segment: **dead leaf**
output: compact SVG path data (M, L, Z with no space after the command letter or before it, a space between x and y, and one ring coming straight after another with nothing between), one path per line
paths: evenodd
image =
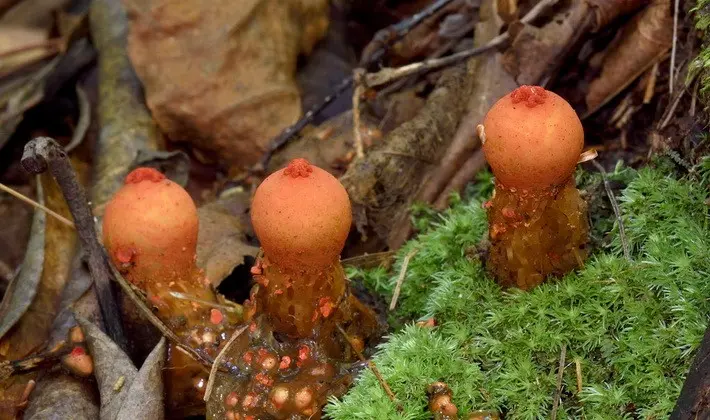
M93 0L91 4L89 17L94 44L99 52L99 97L98 116L100 131L94 157L94 182L90 194L92 205L97 215L101 215L103 207L121 186L140 150L157 150L163 148L163 138L146 107L140 82L137 78L126 53L127 18L120 1L108 0Z
M90 353L94 360L95 376L101 398L101 419L126 419L135 420L144 419L151 420L163 418L163 394L162 367L165 361L165 338L161 339L144 363L140 371L135 368L128 356L95 325L83 318L77 316L77 321L84 331Z
M199 223L199 232L197 250L197 263L205 272L207 279L216 287L238 266L245 263L245 256L255 257L259 249L246 243L246 238L244 234L244 224L236 215L229 210L230 205L229 201L239 200L240 195L235 194L203 206L198 209ZM249 193L244 193L241 197L248 206Z
M203 151L212 152L220 164L241 166L255 164L266 149L270 140L301 116L300 96L295 76L298 55L302 53L308 54L319 39L323 36L328 25L328 0L289 2L277 0L252 0L241 2L238 8L229 0L207 3L184 0L157 0L143 1L125 0L130 19L129 52L133 64L145 87L146 101L161 129L174 141L189 141ZM201 65L185 65L186 61Z
M61 372L55 372L42 377L37 384L35 389L30 396L28 407L24 414L24 420L66 419L83 420L96 420L99 415L98 401L95 390L91 383L84 380L77 379Z
M35 210L31 229L29 242L27 246L22 267L17 275L12 280L0 304L0 338L4 337L7 332L16 324L29 308L37 293L37 288L41 278L44 263L46 215L45 211ZM38 177L37 176L38 194L40 204L44 204L44 194Z
M120 410L115 418L118 420L152 420L164 418L163 383L163 379L162 375L166 357L166 339L163 337L155 348L144 362L141 368L137 373L131 384Z
M33 212L32 208L9 194L2 192L0 195L0 220L4 220L0 228L0 247L3 251L0 257L0 283L9 284L10 280L15 276L25 254L25 248L29 241L31 228L33 221ZM8 186L24 195L31 195L33 191L30 185L11 185Z
M655 0L625 26L618 42L613 49L606 54L599 77L591 82L586 97L587 115L594 112L613 98L663 57L671 47L673 36L673 20L670 0Z
M18 360L38 351L44 347L49 337L54 319L59 308L60 297L68 279L71 262L76 250L77 238L74 230L53 218L45 218L45 225L43 249L44 256L39 281L36 287L36 294L22 315L0 340L0 360ZM23 391L28 380L37 378L35 372L24 375L14 376L3 382L0 392L0 407L14 407ZM45 206L66 217L70 217L70 213L58 186L52 177L46 173L39 176L44 192ZM86 174L86 167L74 162L80 177ZM37 251L33 247L30 251Z

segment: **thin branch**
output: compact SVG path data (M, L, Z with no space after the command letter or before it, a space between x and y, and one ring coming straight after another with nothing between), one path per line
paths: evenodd
M364 48L360 63L360 66L366 68L380 60L391 46L395 42L402 39L412 29L426 19L432 16L449 4L453 0L436 0L421 11L393 25L378 31L368 45Z
M403 406L399 402L388 384L378 369L373 361L367 360L359 350L353 343L350 338L341 326L336 324L336 326L339 331L344 337L361 362L366 362L380 384L389 398L397 407L398 411L403 412L404 410Z
M353 84L353 77L347 77L341 81L332 94L326 97L317 105L304 114L302 118L292 125L283 130L271 143L258 165L251 170L255 172L260 172L266 169L274 153L282 148L288 143L291 138L295 136L309 124L329 105L349 89Z
M582 370L581 361L579 358L575 358L574 362L575 362L576 381L577 385L577 391L580 395L583 389L583 383Z
M558 370L556 390L553 402L553 405L551 413L551 419L554 420L556 419L557 413L559 406L559 402L561 397L563 377L564 373L566 354L566 344L563 344L560 356Z
M35 42L24 45L8 50L0 52L0 59L5 59L14 55L38 49L46 49L50 52L57 53L61 51L61 46L64 41L60 38L54 38L56 39L42 40L44 41Z
M474 56L487 52L501 46L509 40L510 35L506 32L497 36L485 45L453 54L443 58L426 60L395 68L384 68L375 73L370 73L365 76L365 82L368 87L375 87L383 85L400 78L434 70L452 65ZM558 2L558 0L542 0L531 9L521 20L522 23L530 23L552 6Z
M55 218L62 223L72 228L76 228L75 227L74 223L68 219L45 206L26 196L1 183L0 184L0 190L1 190L30 205L45 212Z
M231 347L234 342L249 326L249 323L239 329L233 332L230 338L215 359L210 371L208 381L205 390L205 394L203 399L206 403L208 401L211 395L212 390L216 376L216 373L220 365L222 360L225 356L227 352Z
M119 347L125 350L127 345L121 322L121 317L110 281L107 262L101 246L98 241L94 223L94 218L87 200L85 191L79 182L67 154L56 141L48 137L37 137L26 144L21 161L22 165L27 172L37 174L48 171L57 182L74 219L77 232L88 258L89 269L97 294L107 334Z
M631 261L630 251L627 238L626 238L623 220L621 211L617 201L614 195L610 184L607 177L606 172L602 166L594 159L592 163L600 173L602 177L605 190L609 199L615 214L619 228L619 234L623 252L625 259Z
M401 288L405 279L408 266L411 259L419 250L415 248L405 255L395 287L392 299L389 308L390 312L394 310L396 306L398 298L401 292Z

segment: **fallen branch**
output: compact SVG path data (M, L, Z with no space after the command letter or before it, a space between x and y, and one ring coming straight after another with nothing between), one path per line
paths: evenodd
M630 251L627 238L625 232L621 211L617 201L614 195L607 177L606 172L602 166L596 160L592 160L592 163L601 174L606 193L609 199L615 214L619 228L619 235L622 246L623 253L626 260L631 261Z
M26 171L33 174L39 174L48 170L60 187L73 217L79 238L88 257L89 270L95 286L108 336L120 347L125 350L127 343L121 323L121 318L113 291L111 287L107 263L101 246L98 241L94 223L94 218L88 203L84 189L79 183L73 168L64 150L53 139L46 137L38 137L27 143L24 150L21 162Z

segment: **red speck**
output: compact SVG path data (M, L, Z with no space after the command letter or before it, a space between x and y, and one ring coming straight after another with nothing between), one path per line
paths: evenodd
M256 417L252 415L247 415L246 417L245 415L245 420L256 420Z
M252 322L249 327L249 331L252 333L254 333L256 331L257 327L256 323L254 322Z
M85 350L81 347L74 347L72 351L71 350L71 355L72 357L76 357L81 356L86 354Z
M260 266L258 264L251 267L250 272L253 275L261 275L263 272Z
M262 359L268 355L268 351L264 348L259 348L257 352L257 353L259 357L259 361L264 360Z
M243 407L246 408L254 407L256 405L257 401L257 395L253 392L249 392L245 397L243 401Z
M527 107L532 108L544 103L549 93L542 87L536 86L522 85L510 94L513 104L524 102Z
M502 213L504 217L509 218L515 218L516 214L514 210L513 209L509 207L506 207L502 209Z
M247 364L251 364L253 360L253 354L251 351L247 351L243 356L243 359Z
M303 345L299 347L298 352L298 356L299 360L304 361L309 358L310 354L310 349L307 345Z
M123 264L127 264L131 262L136 254L136 252L134 249L122 247L119 247L116 251L115 256L118 261Z
M489 200L483 203L483 207L484 209L488 209L492 207L493 203L492 204L492 200Z
M317 309L315 309L311 321L314 322L318 319L318 316L319 314Z
M255 376L255 380L265 386L269 387L273 385L274 380L263 373L259 373Z
M124 182L127 184L137 183L148 180L146 181L158 182L166 179L165 175L153 168L142 167L134 170L127 175Z
M290 176L294 178L302 177L307 178L309 174L313 172L313 168L310 163L305 159L301 158L297 158L290 161L290 162L283 172L285 176Z
M238 396L236 392L231 392L227 397L225 401L226 405L230 407L235 407L238 401Z
M290 366L291 362L291 358L288 356L283 356L280 362L279 369L283 370L288 368Z
M277 289L274 293L274 295L280 295L284 293L283 289Z
M325 318L329 317L332 313L334 309L334 306L330 297L322 297L319 301L319 308L321 315Z
M216 309L211 309L210 314L210 322L215 325L219 324L223 321L224 317L220 310Z

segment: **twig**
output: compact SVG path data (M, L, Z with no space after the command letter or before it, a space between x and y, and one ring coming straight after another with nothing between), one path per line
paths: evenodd
M296 135L315 119L315 117L319 114L336 99L339 97L353 85L353 77L347 77L341 81L332 94L324 98L321 103L317 105L307 112L294 124L283 130L271 143L268 149L265 153L257 167L251 170L255 172L260 172L266 169L274 153L286 145L292 137Z
M364 150L361 129L360 99L363 95L365 90L363 82L363 78L365 73L364 69L355 69L353 73L353 78L355 82L355 86L352 99L353 124L354 140L357 158L364 158Z
M203 399L205 402L209 401L216 376L216 373L220 365L222 360L225 356L227 352L231 347L234 342L249 326L249 323L239 329L233 332L230 338L215 359L210 371Z
M88 130L91 119L91 105L85 92L77 82L75 90L76 90L77 99L79 104L79 118L71 140L64 150L68 153L81 144Z
M384 68L375 73L370 73L365 76L365 82L368 87L375 87L383 85L400 78L449 66L457 63L466 59L492 50L502 45L509 40L510 35L506 32L495 37L486 45L463 51L443 58L426 60L395 68ZM535 19L550 7L558 2L558 0L542 0L531 9L521 20L522 23L529 23Z
M606 193L609 199L615 214L619 228L619 235L624 256L629 261L631 261L630 251L627 239L625 233L624 225L620 208L614 195L610 184L607 177L606 172L601 164L594 160L591 162L601 174Z
M62 223L72 228L76 228L75 227L74 223L63 216L55 212L47 207L1 183L0 184L0 190L1 190L28 204L45 212L55 218Z
M389 47L395 42L401 39L413 28L426 19L432 16L453 1L451 0L436 0L423 10L393 25L378 31L368 45L364 48L359 66L366 68L380 60L384 55Z
M394 310L396 306L398 298L401 292L401 288L403 284L408 266L411 259L419 250L415 248L405 255L396 284L391 302L389 308L390 312Z
M675 81L675 62L676 56L677 34L678 23L679 5L679 0L675 0L674 3L673 34L669 74L669 93L672 94Z
M391 78L379 84L371 84L368 78L374 75L368 74L366 78L367 86L372 87L387 83L398 78L455 64L470 57L484 53L504 44L510 38L507 32L494 38L487 45L458 53L439 59L427 60L398 68L386 68L379 72L374 74L387 73L387 77ZM322 103L310 110L298 121L293 125L285 129L271 144L261 161L252 171L259 172L265 169L274 153L285 145L294 136L310 123L321 111L353 85L353 77L345 78L336 88L335 92L324 99ZM542 0L537 4L520 20L524 23L529 23L560 0ZM395 73L395 76L390 76L390 73Z
M121 318L111 286L107 263L102 248L97 239L93 216L89 207L84 189L79 183L75 173L65 151L53 139L46 137L37 137L26 144L21 161L22 165L27 172L34 174L42 173L48 170L59 185L73 217L78 235L87 254L90 273L95 286L103 318L106 326L107 334L119 347L125 350L127 346L121 323Z
M556 390L554 398L553 405L551 413L551 419L555 420L556 418L559 405L559 401L561 397L562 388L562 384L564 372L566 355L566 344L563 344L561 352L558 370Z
M403 412L404 408L398 400L388 384L372 360L367 360L359 350L353 343L350 338L344 330L338 323L336 327L346 340L361 362L366 362L380 384L389 398L396 406L398 411Z
M575 358L574 362L575 362L576 379L577 385L577 391L579 395L582 392L583 388L582 368L580 359L579 358Z

